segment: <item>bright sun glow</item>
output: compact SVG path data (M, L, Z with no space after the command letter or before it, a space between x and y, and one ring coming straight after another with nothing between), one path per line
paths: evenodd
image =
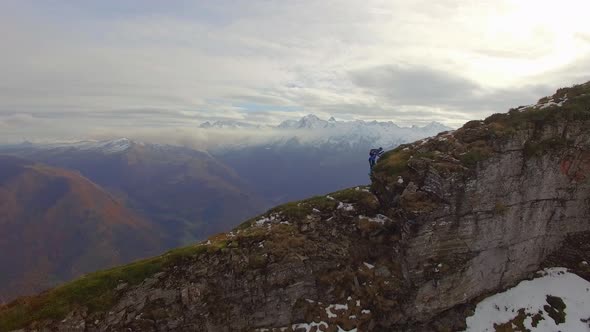
M503 3L504 7L502 11L489 18L484 27L486 31L483 39L489 47L502 51L518 53L520 57L508 58L491 58L475 64L477 74L483 74L482 79L487 79L497 84L507 84L528 79L530 76L557 69L565 64L571 63L584 54L590 52L590 43L582 38L588 37L590 33L590 20L586 17L590 9L590 2L586 1L568 0L559 2L549 1L532 1L511 1Z

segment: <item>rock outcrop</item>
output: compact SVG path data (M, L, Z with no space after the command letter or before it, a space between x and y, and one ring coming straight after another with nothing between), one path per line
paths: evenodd
M241 225L232 232L218 235L201 244L176 250L155 258L112 270L96 273L33 298L22 299L0 309L0 331L22 328L26 331L330 331L357 329L361 331L449 331L462 329L474 301L506 288L531 275L541 267L562 265L575 270L584 278L590 278L589 266L576 263L580 257L590 254L590 119L590 87L589 83L558 91L553 97L541 100L539 104L511 110L508 114L496 114L483 121L468 122L463 128L398 148L385 154L374 169L371 188L359 187L278 207Z
M555 97L555 106L536 105L526 109L512 110L511 114L493 116L485 121L475 121L452 133L444 133L416 144L398 148L398 154L407 155L406 169L399 171L400 184L392 178L384 163L376 174L374 186L382 198L382 205L390 207L404 217L413 230L404 236L405 262L409 279L417 288L415 298L405 308L420 320L426 320L446 309L484 294L511 286L536 271L545 258L559 248L566 236L590 230L590 122L587 114L571 112L574 106L590 97L590 96Z

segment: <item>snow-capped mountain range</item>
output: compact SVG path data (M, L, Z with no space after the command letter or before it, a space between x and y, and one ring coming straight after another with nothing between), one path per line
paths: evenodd
M211 128L220 129L241 129L264 128L293 129L325 129L334 128L341 129L353 127L354 128L369 127L369 128L377 126L389 128L402 129L421 129L429 131L436 130L444 131L453 129L438 122L432 122L425 126L421 127L417 126L407 127L401 127L391 121L386 122L357 120L353 121L339 121L332 117L328 120L324 120L313 114L309 114L298 120L285 120L277 126L258 125L239 121L229 120L223 120L211 122L208 121L201 124L198 128L207 129Z
M8 153L12 150L18 151L22 151L26 150L31 151L41 150L48 151L52 151L58 153L71 151L99 153L106 154L114 154L126 151L134 145L145 145L145 143L139 142L126 138L115 138L117 139L99 140L65 141L47 142L32 142L26 141L20 144L0 145L0 152ZM157 144L153 144L153 146L158 146Z
M441 132L453 129L437 122L432 122L425 126L401 127L392 122L364 121L360 120L352 121L339 121L332 118L325 120L311 114L296 120L287 120L276 126L256 125L238 121L228 120L202 123L196 130L206 134L210 129L227 130L239 133L241 138L248 135L255 136L259 133L267 133L261 139L245 140L238 139L234 142L227 140L220 142L218 146L209 146L211 150L224 149L243 148L247 146L281 145L293 143L315 145L332 145L342 147L356 147L381 146L385 148L391 148L401 144L436 135ZM113 154L126 151L135 145L159 149L170 149L175 146L149 143L145 143L127 138L117 138L108 140L90 140L59 142L29 142L8 146L2 146L3 151L11 147L19 149L26 146L32 149L54 150L58 151L72 150ZM250 132L246 129L255 129Z
M261 128L262 126L239 121L229 120L219 120L221 121L216 121L212 123L208 121L201 124L198 128L207 129L211 128L222 129L246 129Z
M67 143L55 143L45 144L42 146L48 149L57 148L69 148L78 150L95 151L100 151L104 153L115 153L124 151L130 148L134 142L127 138L120 138L116 139L99 141L92 141L88 140L84 141Z
M32 151L36 151L40 150L57 153L77 152L100 153L106 155L126 152L134 147L140 147L152 151L177 151L181 152L192 151L205 152L192 148L187 148L182 146L143 142L138 140L127 138L115 138L117 139L97 140L67 141L45 142L24 142L19 144L3 145L0 144L0 153L5 152L10 152L10 150L21 151L27 150Z
M379 145L385 147L393 147L397 145L435 135L441 132L453 129L437 122L432 122L425 126L402 127L390 121L386 122L357 120L353 121L338 121L332 117L327 120L322 119L311 113L298 120L287 120L276 126L263 126L228 120L213 122L206 122L201 125L200 129L220 129L243 130L251 129L264 130L270 130L275 133L266 143L278 143L288 141L296 137L300 143L319 144L343 144L348 146L365 145Z

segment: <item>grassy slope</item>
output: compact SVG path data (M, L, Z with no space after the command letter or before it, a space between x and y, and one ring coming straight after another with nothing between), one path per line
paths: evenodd
M84 307L88 308L89 312L98 312L106 310L116 303L120 294L116 291L118 285L126 283L128 287L139 284L147 278L176 265L193 260L197 255L218 252L226 247L240 243L256 241L265 236L260 227L249 227L259 218L252 218L237 227L234 231L239 231L238 236L230 237L226 234L221 234L210 237L206 243L202 243L172 250L160 256L138 261L127 265L89 274L77 280L63 285L33 297L24 297L0 308L0 332L8 331L24 327L35 321L50 319L63 319L68 313L77 308ZM311 213L314 208L324 211L335 209L338 201L359 203L359 211L375 209L376 202L368 198L372 196L360 190L346 189L329 195L336 201L321 195L306 200L285 204L271 209L266 214L280 213L292 220L304 218Z

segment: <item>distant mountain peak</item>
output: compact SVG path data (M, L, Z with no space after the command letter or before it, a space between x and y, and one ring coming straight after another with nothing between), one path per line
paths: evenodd
M304 120L319 120L321 119L317 116L313 114L309 114L305 116L301 119Z
M314 114L310 113L298 119L289 119L282 122L276 126L268 126L260 125L234 120L220 120L212 122L208 121L202 123L198 128L205 129L259 129L263 128L276 129L307 130L318 130L332 128L339 128L347 131L353 128L365 128L361 130L367 131L369 127L374 128L378 127L396 129L405 128L399 126L390 120L385 122L374 120L369 122L358 119L350 121L339 121L333 116L325 120ZM411 129L416 129L422 132L433 132L432 134L453 129L438 122L433 121L425 126L412 126Z
M292 129L319 129L327 127L329 123L328 121L320 119L319 117L313 114L309 114L298 120L287 120L282 122L277 128Z
M441 123L436 121L433 121L429 123L424 127L446 127L445 125Z
M321 119L315 115L314 114L310 114L305 116L298 122L298 128L302 128L313 129L322 128L326 127L327 123L327 121Z
M219 120L213 122L207 121L201 124L198 128L207 129L211 128L222 129L248 129L259 128L262 126L235 120Z
M132 146L134 142L131 140L127 138L121 138L119 139L118 139L107 141L102 144L101 149L103 152L110 153L122 152L128 149Z
M20 145L44 149L54 149L61 150L66 149L70 150L91 151L101 152L105 154L112 154L126 151L138 143L128 138L120 138L105 140L92 140L74 141L62 142L40 143L25 143Z

